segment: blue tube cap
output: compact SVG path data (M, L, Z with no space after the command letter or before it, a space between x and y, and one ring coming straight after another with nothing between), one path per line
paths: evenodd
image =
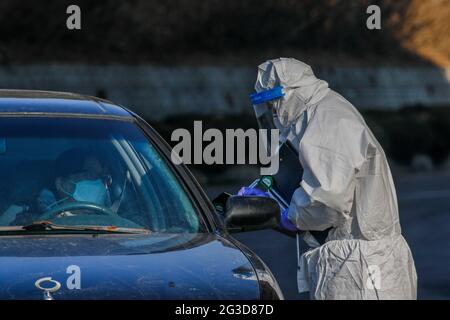
M264 103L270 101L278 99L284 96L285 94L283 91L283 87L281 86L277 86L272 89L263 91L258 93L254 93L250 95L251 100L253 105L256 105Z

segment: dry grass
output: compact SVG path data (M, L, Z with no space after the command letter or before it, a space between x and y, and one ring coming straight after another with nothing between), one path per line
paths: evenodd
M412 0L403 21L402 28L399 33L400 38L406 48L439 66L450 66L450 0Z

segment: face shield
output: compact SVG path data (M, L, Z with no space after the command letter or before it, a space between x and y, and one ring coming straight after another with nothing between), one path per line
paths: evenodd
M279 103L285 94L283 87L278 86L271 89L267 90L256 93L250 95L259 128L267 130L267 150L270 150L270 145L272 129L279 129L282 137L283 126L279 123L278 118L275 107L276 104Z
M285 94L282 86L278 86L271 89L252 94L250 96L259 127L262 129L274 129L278 128L274 120L277 116L274 108L274 104L282 98Z
M298 187L300 183L299 179L302 175L303 170L298 159L298 151L294 148L292 144L286 137L289 130L284 127L279 120L276 110L279 110L279 104L283 102L282 100L287 98L285 89L279 86L272 89L252 94L251 99L258 124L260 129L268 129L267 145L266 146L268 153L271 149L271 138L272 129L280 129L280 134L278 144L275 154L279 157L279 171L273 176L275 180L276 189L283 198L288 200L291 198L294 191ZM292 174L294 172L299 174Z

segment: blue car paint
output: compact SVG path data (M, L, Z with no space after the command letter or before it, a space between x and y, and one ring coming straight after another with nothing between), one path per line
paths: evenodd
M259 299L259 287L255 272L246 256L226 239L215 234L200 234L110 235L33 236L6 236L0 238L0 299L43 299L43 292L35 287L35 281L43 277L51 277L61 283L61 289L53 294L54 299ZM68 289L66 282L70 275L66 271L71 264L80 267L80 289Z
M109 101L93 97L70 93L25 90L0 90L0 113L20 113L75 114L83 115L112 116L130 118L133 116L124 108L114 104Z

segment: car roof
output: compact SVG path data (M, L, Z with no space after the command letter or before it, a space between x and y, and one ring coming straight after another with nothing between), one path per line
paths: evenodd
M0 116L3 114L52 114L77 115L115 117L132 117L131 113L123 107L106 100L90 96L72 93L47 91L27 90L8 90L0 89Z

